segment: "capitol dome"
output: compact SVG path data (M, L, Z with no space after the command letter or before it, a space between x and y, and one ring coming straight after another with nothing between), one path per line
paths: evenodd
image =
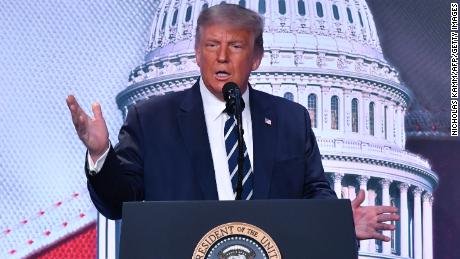
M321 153L325 170L339 198L355 198L358 189L366 190L366 204L392 205L399 208L401 218L394 233L383 233L392 237L392 242L361 241L360 258L432 258L432 193L439 179L426 160L405 150L405 128L404 119L411 93L399 79L398 72L384 58L371 12L364 0L255 0L251 1L179 0L164 0L159 2L153 21L144 62L131 71L127 87L117 95L117 104L125 116L129 106L143 99L183 90L192 86L199 75L194 53L194 37L197 18L202 9L224 2L242 5L259 13L265 19L264 42L264 57L258 70L251 74L250 83L256 89L300 103L308 109Z

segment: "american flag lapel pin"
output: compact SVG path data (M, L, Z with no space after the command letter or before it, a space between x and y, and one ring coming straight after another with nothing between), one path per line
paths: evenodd
M272 126L270 125L272 125L272 121L270 119L266 118L265 117L265 121L264 119L266 125Z

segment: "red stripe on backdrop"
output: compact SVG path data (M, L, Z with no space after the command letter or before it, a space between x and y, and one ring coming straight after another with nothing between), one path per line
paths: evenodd
M61 241L39 253L29 257L29 258L50 259L54 258L67 259L90 259L96 258L96 246L97 242L96 237L96 224L94 223L84 228L78 232L71 236Z

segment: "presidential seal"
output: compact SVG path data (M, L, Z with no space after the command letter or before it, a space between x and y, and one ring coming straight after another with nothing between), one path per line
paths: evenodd
M214 228L204 235L195 248L192 259L281 259L281 254L276 244L270 236L260 228L250 224L238 222L232 222L226 224L220 225Z

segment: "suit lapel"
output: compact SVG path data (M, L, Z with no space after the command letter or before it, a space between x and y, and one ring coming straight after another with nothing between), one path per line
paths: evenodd
M218 197L214 169L205 120L202 100L199 87L199 81L197 81L184 98L179 112L177 116L180 129L186 147L190 154L194 168L194 172L196 175L205 200L216 200Z
M274 156L276 141L277 121L270 102L272 98L264 98L265 93L262 93L249 87L250 95L250 99L251 115L253 132L254 182L254 199L268 199L270 185L272 174L272 169L274 161Z

